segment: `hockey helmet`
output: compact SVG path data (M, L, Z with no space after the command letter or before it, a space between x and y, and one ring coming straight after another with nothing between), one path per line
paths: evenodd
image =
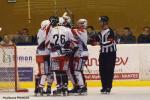
M109 20L108 16L100 16L99 19L100 22L108 22Z
M56 16L51 16L49 19L50 23L52 26L56 26L59 22L59 18Z
M86 28L88 23L86 19L80 19L77 21L77 25L80 27Z
M50 22L49 20L43 20L41 23L41 29L43 29L43 30L47 28L49 26Z
M59 21L58 25L62 26L63 25L65 21L63 17L59 17Z

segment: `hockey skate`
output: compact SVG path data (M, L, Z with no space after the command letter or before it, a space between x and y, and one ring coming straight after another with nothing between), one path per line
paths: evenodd
M50 96L51 92L51 86L47 86L47 88L46 92L47 96Z
M39 87L35 88L34 93L35 96L37 96L39 92L39 88L37 88Z
M63 86L62 90L63 96L68 96L68 88L65 84L65 86Z
M87 88L85 87L81 87L83 88L79 88L77 92L79 96L80 95L87 95Z
M62 87L57 87L57 89L53 91L53 96L62 96Z
M45 93L42 87L39 87L39 92L42 97L44 95L42 94L46 94Z
M111 88L107 88L106 90L106 94L110 94L111 90Z
M100 90L101 94L106 94L106 90L107 89L103 88Z
M104 88L100 90L101 94L110 94L111 90L110 88L106 88L105 90Z
M68 91L68 94L71 95L78 95L78 91L79 87L78 86L74 86L74 88Z

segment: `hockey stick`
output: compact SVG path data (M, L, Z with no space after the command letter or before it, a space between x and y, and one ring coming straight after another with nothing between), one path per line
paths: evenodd
M66 13L70 15L72 22L73 25L74 23L74 15L70 9L66 8L65 9ZM64 14L65 14L65 13L64 12Z

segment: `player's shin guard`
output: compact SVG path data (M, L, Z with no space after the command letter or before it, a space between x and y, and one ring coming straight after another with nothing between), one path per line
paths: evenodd
M84 71L81 71L84 83L86 91L87 91L87 84L84 73L82 72Z
M52 71L51 73L47 75L47 81L49 86L51 86L52 85L54 80L54 75Z
M69 78L71 81L73 85L73 88L72 89L68 91L69 95L75 95L77 92L79 88L75 74L75 71L73 70L69 70L67 74L70 74L68 75L69 77Z
M57 90L52 93L55 93L55 95L60 95L61 93L65 96L68 94L66 92L68 91L67 87L68 83L68 77L65 71L55 71L56 75L57 83Z
M68 94L68 77L66 71L62 72L63 87L62 88L63 96L67 96Z
M62 80L64 85L68 85L68 77L66 71L63 71L62 74Z
M37 94L38 92L39 94L39 86L41 78L41 76L39 75L35 75L35 88L34 92L36 96Z
M39 91L42 96L44 94L44 90L43 89L47 76L46 75L42 75L41 78L39 86Z
M68 77L69 77L70 80L74 87L76 83L75 82L74 77L70 70L66 70L68 71L66 72Z
M79 87L78 92L79 94L83 95L87 94L87 90L85 86L84 77L83 79L82 72L80 71L75 71L76 79L77 77Z
M50 95L51 93L51 87L53 83L54 79L54 77L53 72L52 72L48 74L47 79L47 87L46 91L47 95Z
M40 82L39 87L42 87L43 89L44 85L44 84L46 80L47 76L46 75L42 75L41 78Z
M75 71L75 75L78 81L78 84L81 88L84 87L84 82L81 71Z

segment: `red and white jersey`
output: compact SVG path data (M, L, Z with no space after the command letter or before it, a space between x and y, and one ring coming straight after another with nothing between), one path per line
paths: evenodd
M48 49L48 48L45 47L45 41L47 37L47 31L49 30L40 28L37 34L37 40L38 44L37 49L37 55L49 55L50 53Z
M84 56L88 56L87 42L88 37L87 34L87 30L82 28L78 29L72 29L72 31L76 40L78 41L77 45L79 48L76 54L74 55L82 57Z
M63 47L67 41L71 41L75 40L71 31L72 30L63 26L56 26L58 27L51 28L49 32L48 33L47 39L46 40L46 44L48 47L49 48L50 48L50 44L59 45L61 47Z
M53 28L52 27L48 34L48 36L46 42L47 44L48 42L48 49L49 47L51 51L51 47L52 48L50 44L53 44L54 46L59 45L63 51L63 48L67 41L70 41L71 42L75 40L71 31L72 30L63 26L57 26ZM60 53L59 50L53 50L50 52L50 56L51 68L53 70L68 70L69 58L65 56L66 55Z
M83 29L72 29L72 31L74 35L78 42L78 46L80 50L83 50L84 49L83 44L86 46L87 46L87 41L88 37L87 34L87 30Z

